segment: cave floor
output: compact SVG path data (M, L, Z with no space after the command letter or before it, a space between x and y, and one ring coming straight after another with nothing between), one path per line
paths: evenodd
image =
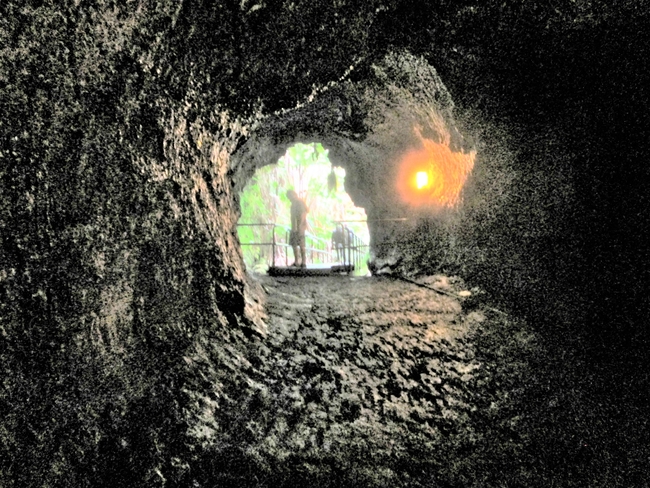
M267 334L260 349L255 407L249 411L246 427L252 435L249 451L262 460L269 485L285 486L280 480L329 486L619 486L618 469L642 473L645 450L630 458L613 452L618 441L596 432L604 422L592 410L595 401L575 381L581 374L581 362L563 350L561 367L555 362L560 351L549 352L527 325L485 305L461 306L460 299L388 277L274 277L257 274L255 278L267 290ZM465 290L461 279L437 276L421 278L420 282L454 293Z

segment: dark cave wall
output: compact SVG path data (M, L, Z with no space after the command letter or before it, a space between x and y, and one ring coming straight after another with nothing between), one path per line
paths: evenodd
M547 297L546 289L556 298L550 301L574 327L584 327L586 347L597 347L596 355L632 356L647 348L647 328L641 325L648 316L648 301L639 288L648 281L647 240L648 230L647 197L642 185L648 178L647 154L648 120L648 40L642 35L649 11L647 3L619 2L606 5L578 1L554 12L534 3L523 5L513 3L502 9L469 11L448 41L456 45L456 56L432 56L461 113L466 107L479 113L482 120L504 128L508 145L517 153L510 168L516 177L518 203L490 228L498 239L508 239L527 259L539 261L547 275L538 288L526 286L512 297L524 298L521 310L531 316L558 317L536 297ZM539 236L536 227L552 230L546 238Z
M215 371L209 387L192 388L197 376L192 359L224 363L231 359L216 360L210 344L246 342L244 334L256 334L263 325L252 311L255 301L250 295L246 304L244 271L233 227L237 217L228 176L229 156L247 129L234 117L210 104L194 74L179 68L171 76L159 67L182 64L172 26L182 13L172 1L153 10L132 5L116 7L109 2L98 2L92 7L69 4L18 7L11 2L2 6L2 99L0 197L2 252L0 256L0 311L3 427L0 436L0 483L4 486L87 486L155 484L159 471L170 477L182 469L171 465L171 458L185 459L189 419L203 408L187 391L209 391L224 384Z
M238 411L238 398L250 372L247 349L264 330L260 300L254 285L246 283L234 225L238 216L231 179L230 154L247 138L247 124L265 110L289 106L310 92L312 84L339 76L363 50L365 31L353 27L368 22L367 9L343 5L325 12L310 5L301 7L301 18L335 25L339 14L346 11L347 35L331 29L312 30L315 21L296 30L294 6L282 3L278 9L249 9L242 3L176 1L125 3L100 0L89 3L63 2L56 5L8 1L0 5L0 104L2 109L0 163L0 293L2 388L0 403L4 416L0 439L0 478L3 486L145 486L188 483L189 467L211 445L229 446L200 463L204 470L237 462ZM285 63L300 58L312 69L293 69ZM335 58L326 64L319 61L322 50Z

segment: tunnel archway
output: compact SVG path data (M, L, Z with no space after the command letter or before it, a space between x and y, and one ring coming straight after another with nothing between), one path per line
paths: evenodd
M273 389L260 388L256 338L265 333L263 302L252 299L236 234L237 192L266 160L264 152L280 155L295 141L322 140L347 173L346 186L351 198L370 212L376 269L434 267L443 251L461 264L476 263L481 283L516 291L505 300L518 315L534 316L561 352L543 361L561 377L559 392L580 392L559 397L544 373L516 385L540 387L529 405L549 405L538 429L525 431L554 441L540 450L523 451L513 470L539 484L579 483L589 471L591 484L637 486L646 479L645 409L648 378L643 361L648 352L647 303L647 196L648 60L647 11L631 0L602 5L583 1L544 6L539 2L429 3L413 10L412 2L218 2L165 0L130 2L26 2L7 0L0 8L2 107L0 182L0 271L3 384L0 404L6 413L0 440L0 485L209 486L235 478L214 479L224 464L258 486L269 471L259 451L235 446L265 424L251 424L248 413L260 409ZM457 100L493 125L482 133L481 154L463 186L457 205L440 209L409 208L392 192L397 159L418 147L418 135L469 156L474 149L453 123L451 98L427 62L401 52L381 58L396 45L420 53L441 69ZM475 483L503 480L504 453L472 464L480 473L454 462L491 453L513 426L532 418L506 406L517 417L497 423L498 441L477 449L473 432L467 450L456 444L442 460L456 475L441 485L465 485L467 472L486 475ZM519 154L504 165L488 166L500 137ZM376 450L362 448L369 472L385 473ZM341 485L330 475L356 460L338 457L323 485ZM407 212L414 223L409 232L389 219ZM578 390L570 384L568 362L580 363ZM583 352L606 374L594 376L584 369ZM433 183L427 168L413 167L420 177L421 189ZM407 463L398 441L398 466L423 467L417 458ZM473 425L479 428L495 419L491 406ZM512 385L512 378L496 367L493 379ZM518 368L521 360L498 349L496 354ZM529 460L542 459L548 470L537 471ZM484 406L494 404L490 382ZM404 245L394 247L392 237L403 237ZM382 415L376 425L387 425L391 417ZM396 470L394 481L409 480ZM280 456L268 458L273 470ZM560 428L586 424L577 431Z
M293 142L318 140L329 149L330 162L346 170L345 189L355 204L367 211L370 240L370 265L373 270L393 270L400 262L412 267L431 258L419 256L422 250L422 235L432 230L439 237L439 228L459 219L464 190L474 167L476 152L472 138L461 133L455 121L451 97L433 67L424 60L405 52L391 54L372 65L371 73L359 80L348 77L313 93L306 102L292 109L276 113L260 120L253 126L248 141L232 156L235 188L239 193L257 169L279 158ZM426 173L428 183L419 188L416 184L417 173ZM449 241L451 237L447 235L438 242Z

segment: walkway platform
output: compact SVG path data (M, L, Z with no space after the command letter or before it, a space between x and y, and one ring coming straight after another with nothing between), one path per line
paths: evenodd
M270 266L267 272L269 276L324 276L332 274L347 273L353 272L356 267L352 264L345 265L341 264L308 264L306 268L288 266Z

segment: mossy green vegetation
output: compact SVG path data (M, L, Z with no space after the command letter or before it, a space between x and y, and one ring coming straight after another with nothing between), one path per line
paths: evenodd
M342 222L367 245L369 239L365 209L356 206L344 189L345 170L332 164L329 159L327 150L321 143L315 142L310 144L298 143L291 146L276 164L266 166L257 170L242 192L240 201L241 209L238 232L247 269L263 273L271 260L271 245L274 229L276 242L286 244L286 233L290 225L289 211L290 203L286 195L287 190L294 189L306 202L309 209L308 218L308 237L313 243L328 251L328 255L316 253L313 259L317 262L327 262L331 257L330 250L331 236L338 222ZM278 263L285 260L285 247L279 246L276 253Z

